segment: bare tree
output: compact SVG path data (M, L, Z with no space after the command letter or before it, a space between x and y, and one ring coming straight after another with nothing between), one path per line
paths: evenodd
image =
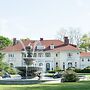
M67 36L68 36L69 40L70 45L71 44L76 44L79 48L80 42L80 40L82 36L79 28L73 28L71 27L67 29L63 28L61 28L59 32L58 30L58 35L57 33L58 39L63 40L64 37Z
M67 29L63 28L61 28L57 33L57 38L61 40L62 42L64 38L68 33Z

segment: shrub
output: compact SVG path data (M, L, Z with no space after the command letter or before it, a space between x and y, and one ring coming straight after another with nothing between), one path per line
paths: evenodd
M82 69L75 69L74 71L77 73L90 73L90 68L86 68Z
M79 80L78 76L77 75L74 71L70 70L66 70L63 74L62 78L62 82L75 82Z
M0 76L3 76L3 72L0 71Z
M82 73L82 70L80 69L75 69L74 71L77 73Z
M52 71L48 71L48 73L55 73L57 71L54 70Z
M7 73L12 75L16 74L16 70L12 68L8 68L7 71Z

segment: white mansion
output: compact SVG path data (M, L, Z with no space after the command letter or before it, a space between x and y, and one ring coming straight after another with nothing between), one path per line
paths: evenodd
M32 49L33 55L33 57L35 61L34 62L32 66L37 67L41 67L44 73L45 72L49 70L53 70L57 68L55 67L58 67L63 70L68 68L69 67L73 67L82 69L88 66L90 66L90 53L88 52L80 52L79 47L78 49L75 45L69 44L69 41L68 37L64 37L64 42L63 42L59 40L43 40L43 38L40 38L40 40L30 40L28 39L22 40L22 44L21 42L16 40L16 38L13 39L13 45L10 46L5 48L2 52L6 54L5 55L4 61L8 63L8 64L12 64L15 67L25 67L25 63L23 59L26 55L25 54L23 55L24 50L25 52L25 47L30 46L33 50Z

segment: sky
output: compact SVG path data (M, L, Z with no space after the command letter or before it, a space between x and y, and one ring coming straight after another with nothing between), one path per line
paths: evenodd
M66 29L70 27L75 28L79 28L80 32L85 33L89 32L90 30L90 0L0 0L0 35L2 35L9 38L15 38L15 37L19 39L24 38L37 39L41 38L48 39L52 39L56 38L57 32L62 28L66 28Z

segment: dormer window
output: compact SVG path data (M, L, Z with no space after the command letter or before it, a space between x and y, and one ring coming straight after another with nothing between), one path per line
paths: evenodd
M45 46L41 45L37 45L37 50L41 50L45 49Z
M50 47L50 49L54 49L55 45L54 47L54 44L51 44Z

